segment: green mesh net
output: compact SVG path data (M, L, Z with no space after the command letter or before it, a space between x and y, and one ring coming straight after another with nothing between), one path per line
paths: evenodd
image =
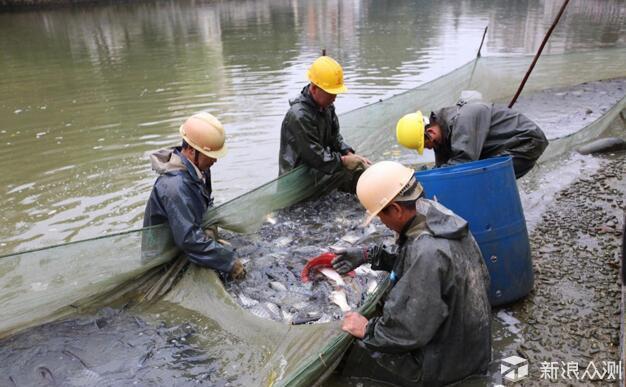
M171 263L180 254L172 244L167 227L159 226L0 257L0 307L3 317L0 321L0 337L4 337L47 322L95 310L105 305L120 305L147 313L160 313L162 318L180 319L187 318L202 322L214 337L228 338L228 349L215 345L211 350L225 352L216 354L240 365L234 385L309 385L324 378L351 344L351 338L340 330L338 322L301 326L291 326L258 318L246 312L234 302L214 272L191 265L178 280L174 281L178 266ZM403 115L418 109L426 112L455 102L463 89L479 90L485 100L503 100L514 93L532 58L528 57L481 57L444 76L384 101L363 107L340 116L342 132L347 141L373 160L391 158L416 161L416 155L397 147L393 130L396 121ZM269 213L301 201L335 185L333 176L317 181L306 168L302 167L207 212L204 224L216 224L237 232L254 233ZM523 93L542 89L573 85L588 81L626 76L626 50L608 50L541 57ZM544 157L554 157L569 147L600 134L626 106L623 100L583 130L567 138L553 142ZM384 281L360 310L369 315L387 286Z

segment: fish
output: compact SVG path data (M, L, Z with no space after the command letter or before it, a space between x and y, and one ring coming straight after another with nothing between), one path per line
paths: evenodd
M378 287L378 282L377 280L373 280L368 283L367 292L368 295L374 293Z
M274 217L272 213L271 213L266 216L266 222L267 222L272 225L275 225L277 222L276 218Z
M277 281L271 281L269 284L269 286L273 289L277 291L281 291L282 292L287 291L287 290L286 286L281 283Z
M282 321L283 317L280 307L273 303L266 301L253 306L252 308L248 309L250 312L258 317L265 319L269 319L277 321Z
M269 311L260 304L258 304L247 310L249 311L249 312L258 317L264 319L271 319L271 315L270 315Z
M349 306L347 301L345 292L342 290L335 290L331 292L330 297L331 302L335 303L344 313L351 311L351 307Z
M374 243L393 243L393 236L385 234L382 224L376 223L364 228L360 227L362 210L358 202L349 194L336 191L327 196L276 211L270 215L272 221L264 222L255 234L239 234L224 230L224 237L232 243L239 259L249 260L246 265L247 277L240 281L229 281L225 283L226 290L244 310L260 318L282 322L286 324L315 324L342 319L343 313L339 306L329 300L330 293L338 288L343 291L346 303L349 308L355 309L362 305L368 297L367 291L369 283L382 281L383 273L362 269L344 276L340 275L333 270L331 261L336 255L329 250L329 246L345 247L350 244L338 237L347 235L350 240L366 237Z
M247 308L249 308L259 303L258 301L252 298L247 296L243 293L240 293L238 297L241 305Z
M333 269L327 268L323 268L319 270L319 271L328 278L333 281L334 281L337 286L345 287L346 283L345 282L339 273L338 273Z

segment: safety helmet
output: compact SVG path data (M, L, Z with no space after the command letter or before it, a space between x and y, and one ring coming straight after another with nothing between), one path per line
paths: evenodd
M329 56L321 56L315 60L308 70L307 75L309 80L314 84L328 93L336 95L347 91L347 87L344 85L343 78L343 71L341 65Z
M359 201L366 210L367 214L365 225L369 224L374 217L383 209L393 201L402 191L406 189L414 176L414 170L394 161L382 161L374 164L364 171L357 183L356 191ZM405 200L412 200L417 199L421 194L424 188L417 182L413 182L418 185L411 191L410 196Z
M207 156L216 159L220 158L226 155L227 149L225 142L225 132L223 127L219 120L211 114L205 112L201 112L193 115L186 120L184 124L180 126L180 133L184 141L188 143L193 148Z
M397 123L396 130L396 137L399 144L407 148L416 150L421 155L423 154L424 144L424 133L426 128L429 124L429 119L422 114L421 111L404 115Z

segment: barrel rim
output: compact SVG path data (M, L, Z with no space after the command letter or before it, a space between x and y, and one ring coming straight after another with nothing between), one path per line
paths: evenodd
M460 175L472 175L486 172L486 169L491 170L506 168L510 165L511 171L513 170L512 165L512 157L508 155L474 161L457 165L431 169L423 171L416 171L415 175L418 179L423 178L448 178L457 177Z

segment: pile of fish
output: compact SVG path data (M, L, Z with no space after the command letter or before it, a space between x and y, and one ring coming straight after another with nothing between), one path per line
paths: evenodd
M380 223L374 223L365 228L361 227L364 217L364 211L353 195L335 191L326 197L296 205L271 215L257 233L250 235L227 235L226 237L236 250L236 255L245 262L248 275L244 281L226 283L227 290L242 307L258 317L292 324L319 323L341 319L344 312L359 307L385 277L387 273L370 270L369 265L363 265L348 276L341 276L331 268L312 268L310 281L302 282L301 272L309 260L337 247L364 246L375 243L393 243L393 234Z

